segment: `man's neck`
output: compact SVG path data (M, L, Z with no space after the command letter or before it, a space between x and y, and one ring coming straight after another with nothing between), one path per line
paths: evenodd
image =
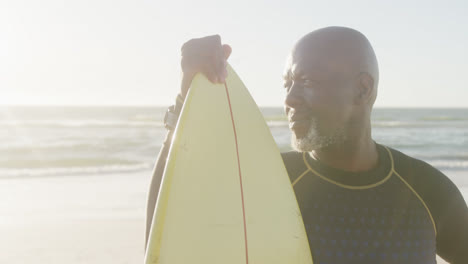
M376 144L369 135L361 138L354 138L339 145L335 145L309 152L309 155L314 159L318 160L331 167L347 171L358 172L371 170L377 166L378 162L378 153Z

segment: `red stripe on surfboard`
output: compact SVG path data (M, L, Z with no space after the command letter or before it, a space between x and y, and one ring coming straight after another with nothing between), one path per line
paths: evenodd
M227 96L230 112L232 122L235 141L237 158L239 177L240 182L240 186L242 205L243 216L244 230L245 245L246 257L246 264L248 264L248 252L247 235L246 218L244 202L244 195L243 190L242 177L240 163L238 145L237 136L235 124L232 109L229 93L228 88L226 83L224 83L225 88Z

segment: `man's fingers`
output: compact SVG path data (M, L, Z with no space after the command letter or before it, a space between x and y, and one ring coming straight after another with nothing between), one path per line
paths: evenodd
M182 58L181 63L182 69L184 73L192 73L202 72L212 83L224 83L227 73L226 69L227 65L226 61L229 57L232 51L231 46L224 44L223 46L219 34L205 37L192 39L183 44L181 51Z
M213 67L208 67L210 66L206 67L205 68L203 72L204 74L208 79L209 81L213 83L217 83L218 81L218 73L217 73L215 68Z
M232 53L232 49L229 45L225 44L223 44L222 47L224 55L224 59L227 60L231 54Z
M216 73L216 82L220 83L224 82L223 74L224 64L225 66L224 54L223 49L221 45L219 45L213 51L210 68L214 68L213 69Z

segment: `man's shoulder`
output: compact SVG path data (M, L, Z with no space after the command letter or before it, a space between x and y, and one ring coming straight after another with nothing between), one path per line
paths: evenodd
M437 232L437 253L447 259L466 261L466 251L461 249L467 240L468 233L464 227L468 218L468 211L463 197L460 191L454 183L443 173L426 162L416 158L411 157L397 150L387 147L390 151L394 159L394 172L407 182L422 201L427 208L434 222Z
M430 164L420 159L410 156L390 147L386 147L391 153L394 165L393 171L397 174L418 192L434 194L446 194L455 190L458 190L454 183L441 171Z
M392 147L384 146L390 151L394 166L394 171L402 176L403 173L405 176L420 177L442 177L446 178L446 176L439 170L430 164L422 160L408 155Z

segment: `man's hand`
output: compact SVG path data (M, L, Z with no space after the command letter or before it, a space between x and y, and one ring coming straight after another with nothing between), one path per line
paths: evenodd
M193 78L198 73L203 73L212 83L224 83L227 73L226 67L227 65L227 60L230 55L232 50L230 46L225 44L221 45L221 39L219 35L214 35L196 39L192 39L183 44L181 51L181 61L182 75L181 96L185 98Z

